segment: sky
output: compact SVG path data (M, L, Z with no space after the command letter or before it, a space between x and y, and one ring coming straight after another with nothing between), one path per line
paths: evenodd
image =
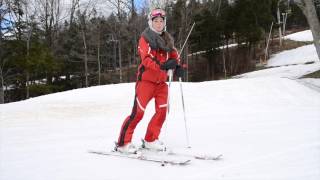
M134 1L136 9L139 11L143 6L145 2L145 0L136 0Z
M4 32L5 34L6 30L3 30L7 27L10 26L10 22L2 20L1 23L1 30L3 34ZM4 15L4 18L9 19L10 17L6 15L5 17ZM3 9L3 7L0 7L0 11L4 10Z

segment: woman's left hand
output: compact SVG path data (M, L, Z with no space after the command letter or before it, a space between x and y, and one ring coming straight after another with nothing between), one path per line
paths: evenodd
M175 70L175 75L180 78L181 78L185 75L185 71L183 67L179 65L178 65Z

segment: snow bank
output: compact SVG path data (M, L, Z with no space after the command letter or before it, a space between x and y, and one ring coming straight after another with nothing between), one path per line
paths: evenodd
M313 41L313 38L311 30L307 30L303 31L295 33L285 36L285 39L288 39L296 41Z
M267 67L278 66L288 65L297 64L302 64L312 62L319 62L319 59L317 55L316 50L313 44L312 45L308 45L304 46L294 49L281 52L272 56L268 61Z
M281 52L272 56L268 62L267 66L265 66L270 68L262 70L251 72L235 76L237 78L247 78L276 77L296 79L301 77L307 74L320 70L320 62L315 49L314 45L307 45L298 48Z

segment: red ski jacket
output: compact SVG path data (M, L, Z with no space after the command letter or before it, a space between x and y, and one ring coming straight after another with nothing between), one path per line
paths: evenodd
M169 59L176 59L178 64L179 64L179 57L178 53L176 49L170 50L172 51L167 51L160 49L155 49L151 48L150 44L143 35L140 39L139 42L138 51L141 59L141 63L138 70L137 77L139 81L143 80L147 81L156 82L154 83L166 82L167 78L167 71L163 70L160 69L160 65L167 61Z

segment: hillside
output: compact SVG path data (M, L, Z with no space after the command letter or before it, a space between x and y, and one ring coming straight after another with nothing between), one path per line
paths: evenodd
M315 88L311 88L303 83L297 78L320 69L319 59L314 59L314 63L308 65L303 62L284 63L279 54L274 56L272 61L281 66L242 75L235 79L194 83L183 83L188 123L190 134L191 150L185 149L184 121L181 106L179 83L174 81L171 90L172 96L172 109L161 134L161 139L171 148L176 151L189 151L210 154L223 154L223 159L219 161L208 161L194 160L187 166L169 166L161 167L159 164L115 157L107 157L90 154L87 150L110 150L117 138L123 119L130 113L134 95L134 83L99 86L75 90L43 96L23 101L0 105L0 179L9 180L71 180L105 180L138 179L142 180L179 179L197 179L201 180L212 179L238 179L299 180L303 179L318 180L320 175L320 92ZM145 117L138 126L134 135L133 142L139 146L149 120L153 113L154 101L147 106ZM287 52L287 58L292 57L295 50ZM316 78L311 80L318 82Z

